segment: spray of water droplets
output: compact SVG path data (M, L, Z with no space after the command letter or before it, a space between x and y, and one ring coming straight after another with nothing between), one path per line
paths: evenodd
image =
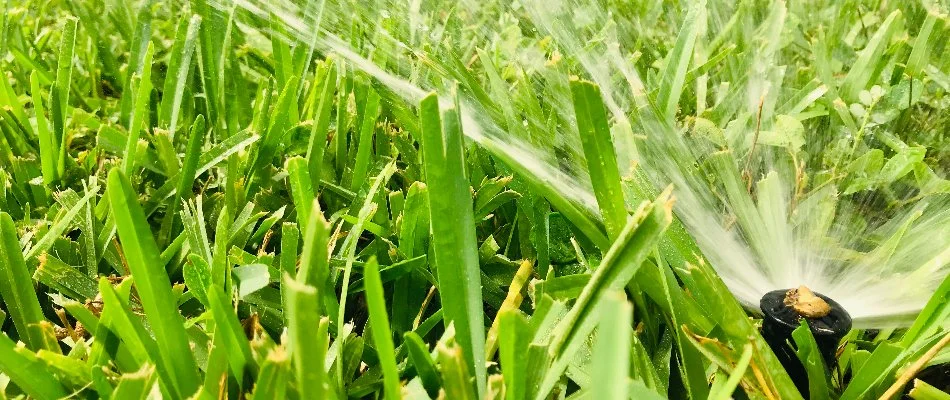
M766 291L804 285L837 300L853 316L856 327L888 327L909 324L950 270L950 204L943 198L902 199L904 204L878 216L868 204L876 199L845 201L832 184L801 194L802 177L818 174L783 152L754 145L756 131L767 132L782 121L757 119L802 109L783 106L780 90L787 71L780 61L783 29L789 17L785 4L777 1L753 28L759 35L749 52L734 55L716 32L747 21L728 17L728 11L700 3L671 17L664 8L640 10L637 19L602 7L600 2L585 0L527 0L510 2L464 2L450 10L423 10L421 0L367 2L324 0L303 8L288 1L220 0L211 4L225 14L234 15L239 27L248 34L281 35L293 45L314 45L319 52L343 59L347 66L367 74L410 103L417 103L429 90L452 91L446 83L461 79L443 58L458 55L461 62L504 60L505 71L485 71L494 94L514 85L542 82L546 90L538 94L549 113L525 111L519 116L470 91L457 94L465 135L508 163L515 164L595 218L600 218L574 124L570 92L563 89L569 75L577 73L598 84L615 127L612 132L621 171L630 171L633 163L658 189L672 183L677 201L675 211L705 256L737 298L752 310ZM675 101L684 90L697 90L695 112L727 110L735 117L720 130L729 151L698 145L693 138L699 122L677 122ZM681 25L677 45L695 49L682 63L676 57L630 51L631 30L648 30L651 17L657 24L674 20ZM675 77L719 54L708 54L711 48L727 55L718 61L738 63L744 68L723 68L714 82L707 74L688 75L692 89ZM660 76L641 77L644 57L653 57ZM797 104L821 97L828 89L819 85ZM278 31L258 21L280 22Z

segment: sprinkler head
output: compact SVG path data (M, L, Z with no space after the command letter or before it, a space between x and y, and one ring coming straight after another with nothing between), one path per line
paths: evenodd
M763 320L762 333L764 338L785 368L803 396L808 397L808 386L807 375L803 366L796 355L793 346L792 332L800 326L802 320L806 321L828 368L834 369L836 362L836 352L838 344L851 328L852 324L850 316L841 305L824 295L814 292L801 285L799 288L770 291L760 299L760 308L764 315Z

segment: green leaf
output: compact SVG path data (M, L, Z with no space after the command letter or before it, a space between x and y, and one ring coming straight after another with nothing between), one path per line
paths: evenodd
M315 95L319 94L319 104L315 111L315 119L312 126L306 158L308 166L309 174L312 180L312 187L319 187L319 180L323 175L322 169L324 154L326 150L329 124L335 98L334 93L336 89L338 76L335 65L331 60L327 60L329 65L324 78L320 86L321 91L314 90ZM338 135L341 134L338 130Z
M6 311L10 314L19 337L29 349L34 350L42 349L45 342L41 331L36 325L45 321L29 271L22 254L15 226L11 217L5 212L0 212L0 292Z
M159 109L159 126L168 128L169 138L173 140L176 132L183 94L186 86L189 82L189 76L191 69L193 56L202 19L199 15L192 15L185 25L187 14L180 19L175 42L171 50L171 55L168 64L168 71L163 88L163 97ZM187 157L193 153L186 153Z
M602 101L599 88L592 83L575 79L571 81L571 89L578 128L594 191L609 237L616 238L625 224L628 216L615 152L607 119L607 114Z
M445 325L455 325L460 350L464 353L466 364L474 367L474 373L479 393L484 393L487 376L485 368L484 349L485 336L482 310L481 277L477 249L471 192L465 175L462 137L458 113L456 109L445 110L441 116L438 96L432 93L423 100L420 107L423 158L427 184L430 193L438 193L438 196L430 196L430 219L435 262L439 280L439 292L445 314Z
M55 83L51 89L50 98L51 115L55 136L53 144L59 153L56 157L56 177L64 175L67 144L66 129L65 125L68 114L69 93L72 80L73 60L78 19L70 15L64 23L61 42L57 57L57 67Z
M380 107L381 98L377 92L370 88L366 103L363 108L362 122L359 132L359 141L357 145L357 152L352 173L351 190L356 191L365 184L371 156L374 145L373 140L375 135L376 122Z
M865 398L869 395L874 395L870 392L876 388L884 379L889 378L889 376L897 364L899 355L903 352L903 347L888 343L882 343L876 348L868 359L853 374L852 379L843 393L840 398L843 400L853 400Z
M880 65L888 61L884 54L890 44L891 38L902 28L902 13L898 10L891 12L871 38L866 46L859 52L856 60L851 63L851 67L841 84L841 90L844 97L851 102L856 102L860 91L866 89L877 77L881 71Z
M908 147L902 150L890 158L881 169L880 174L876 179L883 184L887 184L892 183L911 172L917 164L923 161L926 153L926 149L922 147Z
M139 145L139 139L142 130L149 128L146 123L148 116L148 104L151 94L152 86L151 77L153 50L152 44L149 41L145 55L141 73L133 77L131 81L131 86L135 95L134 107L129 119L127 128L129 133L126 144L124 156L122 160L122 170L128 176L132 175L137 162L136 151Z
M124 374L119 378L118 384L112 394L112 399L136 399L143 400L147 399L152 390L156 378L155 367L149 364L145 364L136 372Z
M307 229L313 204L315 199L314 188L305 159L298 157L292 157L286 161L285 168L287 172L290 189L297 216L297 223L305 233Z
M798 328L793 331L792 336L796 345L796 355L804 367L807 375L810 399L815 400L829 399L830 396L827 370L821 353L809 327L807 322L803 320Z
M596 339L593 350L592 367L592 373L598 383L593 386L592 393L593 398L604 399L623 399L628 398L630 365L630 352L624 350L630 346L632 329L631 323L633 310L622 291L617 291L606 295L599 310L600 314Z
M680 28L674 47L666 56L666 64L662 75L660 87L658 91L657 105L664 113L664 117L671 121L674 119L679 101L684 87L689 65L700 29L705 25L706 13L706 7L705 0L694 4L687 13L686 18Z
M184 327L184 319L178 311L169 278L160 262L159 251L135 192L122 172L114 168L109 175L107 192L112 212L116 220L116 226L128 265L134 279L145 314L157 339L162 361L171 367L171 373L175 380L173 384L177 394L182 397L189 396L197 391L199 384L197 369Z
M746 372L752 358L754 348L750 343L744 347L742 355L731 372L728 379L723 385L719 387L720 390L714 393L710 393L709 399L718 400L728 400L733 398L733 394Z
M364 267L366 295L373 340L383 373L384 392L387 399L401 399L400 379L395 357L395 351L386 308L386 301L378 268L378 263L375 258L371 258Z
M404 334L404 344L408 350L409 358L416 371L416 374L420 379L423 386L430 397L436 398L442 385L438 371L433 361L427 346L420 336L415 332L411 331Z
M290 361L285 351L279 347L275 347L268 352L266 357L261 364L260 372L254 385L254 390L250 398L253 400L259 400L282 399L286 398L286 393L289 377Z
M251 351L249 341L245 335L234 309L219 287L213 287L208 293L210 309L215 322L215 337L221 339L223 345L227 350L227 358L232 371L238 382L243 382L245 369L257 370Z
M622 288L630 281L645 259L651 253L666 229L672 221L672 205L669 192L664 192L654 203L644 205L633 218L629 219L623 230L609 250L569 312L554 328L548 354L554 361L553 365L547 373L535 398L540 399L548 395L580 346L596 325L597 309L607 293Z
M914 379L914 388L910 390L909 395L913 400L950 400L950 394L942 391L919 379Z
M66 397L67 393L58 380L42 361L37 358L35 354L25 349L19 348L5 333L0 333L0 371L9 377L18 387L31 396L38 399L57 399Z
M474 400L478 398L474 388L471 382L472 378L469 367L465 359L464 352L460 345L455 339L454 325L451 324L446 328L446 332L442 340L437 343L436 350L442 374L443 384L443 388L446 398L462 400Z
M314 287L299 283L285 274L282 289L288 291L287 309L288 317L288 329L290 341L288 348L292 356L297 386L301 398L314 399L321 398L336 399L336 392L328 388L328 378L324 364L329 338L328 332L329 320L319 314L319 303L318 291Z
M45 185L50 186L59 179L57 172L59 153L59 149L56 143L56 139L53 135L47 118L43 100L41 94L37 72L33 71L30 75L31 89L32 99L37 128L36 133L38 137L41 165Z
M96 281L80 271L76 268L68 265L57 258L44 253L39 258L39 265L33 275L33 279L50 287L74 299L81 301L91 300L95 298L98 291Z
M525 351L528 347L533 333L526 318L519 309L509 309L499 313L497 318L499 322L499 356L506 388L506 400L525 400L532 389L532 385L536 383L527 379L530 375L528 368L529 363L525 356Z
M263 288L268 286L270 279L270 274L267 265L261 264L250 264L237 267L232 270L232 274L236 278L238 287L238 295L240 299Z
M788 148L793 153L798 152L805 143L805 130L804 126L797 118L786 115L777 115L771 130L760 132L759 143L772 146Z

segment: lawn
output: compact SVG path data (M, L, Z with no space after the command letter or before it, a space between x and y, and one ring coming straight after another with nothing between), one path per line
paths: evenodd
M5 0L0 25L0 360L0 398L81 399L698 399L950 399L950 4L946 0L871 1L370 0Z

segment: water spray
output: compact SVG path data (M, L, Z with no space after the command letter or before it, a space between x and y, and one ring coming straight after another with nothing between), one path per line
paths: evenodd
M801 393L807 398L809 388L807 374L792 345L793 341L792 333L804 321L808 326L817 344L818 349L828 370L832 370L836 363L836 353L839 342L852 328L852 320L847 311L834 300L822 294L813 292L804 285L794 289L775 290L767 293L760 299L760 308L763 313L762 335L785 368Z

